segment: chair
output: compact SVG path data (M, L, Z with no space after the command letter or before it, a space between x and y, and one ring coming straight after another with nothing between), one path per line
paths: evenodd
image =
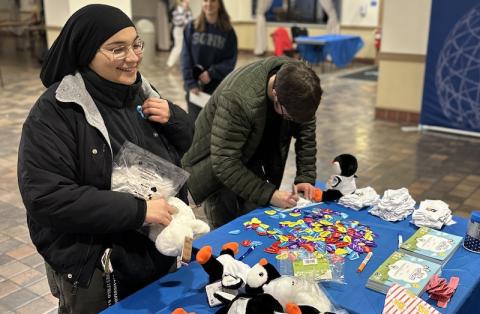
M295 42L295 38L301 36L308 36L308 32L307 28L303 27L293 26L291 28L291 32L293 40L293 42Z
M282 27L278 27L271 35L274 44L275 50L274 54L277 56L285 55L289 57L295 58L298 54L297 50L293 48L293 43L286 29Z

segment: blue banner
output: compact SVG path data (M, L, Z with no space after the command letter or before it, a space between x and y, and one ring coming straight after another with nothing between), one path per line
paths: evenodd
M432 6L426 67L422 107L420 122L423 125L430 125L456 129L473 132L480 132L480 5L479 0L432 0Z

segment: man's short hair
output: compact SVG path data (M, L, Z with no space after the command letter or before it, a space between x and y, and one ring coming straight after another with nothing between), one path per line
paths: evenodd
M288 114L296 122L301 123L311 120L314 116L320 102L323 91L320 85L320 80L316 73L308 66L303 62L293 62L282 65L276 76L274 87L276 91L279 103L284 106Z

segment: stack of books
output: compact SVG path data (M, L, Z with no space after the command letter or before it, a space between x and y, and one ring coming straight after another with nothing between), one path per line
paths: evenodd
M396 283L404 287L412 293L417 296L423 293L427 284L434 275L440 273L442 267L454 253L462 241L461 237L434 230L426 227L422 227L413 235L408 240L402 244L400 250L395 252L381 264L369 278L366 285L369 288L382 293L386 293L391 286Z
M421 227L406 241L400 246L400 251L410 255L429 260L444 266L455 252L463 241L462 237L446 233L426 227Z

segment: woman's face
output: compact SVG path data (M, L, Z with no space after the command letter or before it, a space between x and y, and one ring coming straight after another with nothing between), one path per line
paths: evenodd
M127 27L116 33L102 44L94 58L90 64L90 68L100 76L105 79L117 83L127 85L133 84L136 80L139 65L142 59L143 43L139 40L135 27Z
M205 15L214 16L218 15L220 5L219 0L203 0L202 7L202 9L205 14Z

